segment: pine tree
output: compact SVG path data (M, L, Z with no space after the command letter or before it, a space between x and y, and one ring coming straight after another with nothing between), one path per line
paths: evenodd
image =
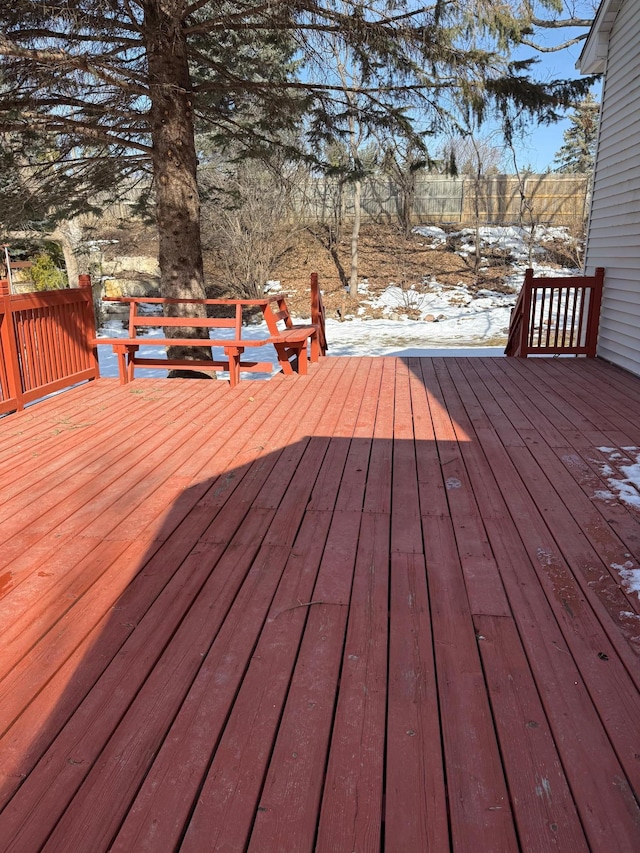
M411 110L430 114L434 125L446 115L446 95L455 92L481 118L492 106L506 116L511 105L527 113L551 120L557 108L584 90L585 83L541 85L531 80L529 63L512 63L490 48L496 29L486 26L487 47L468 46L467 31L472 0L454 0L420 8L409 0L357 2L319 2L263 3L205 0L12 0L0 9L0 134L20 134L39 141L47 153L27 165L39 171L39 186L52 202L53 179L43 179L48 169L66 189L59 203L73 196L79 205L92 203L101 189L126 186L146 172L152 177L158 235L162 293L168 296L204 296L196 130L211 132L218 143L253 156L266 156L273 145L290 146L286 131L304 114L313 159L327 141L347 132L356 108L358 121L390 133L411 135ZM326 71L327 43L341 40L359 83L356 102Z
M572 125L563 132L564 143L555 156L554 161L556 165L555 171L563 173L591 173L594 165L599 123L599 105L590 92L583 100L577 103L573 113L568 117Z

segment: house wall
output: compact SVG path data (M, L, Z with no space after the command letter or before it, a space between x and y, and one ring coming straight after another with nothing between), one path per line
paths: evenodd
M605 282L598 347L598 355L640 375L640 18L637 0L625 0L621 5L610 33L601 117L601 124L586 256L587 272L598 266L605 267Z

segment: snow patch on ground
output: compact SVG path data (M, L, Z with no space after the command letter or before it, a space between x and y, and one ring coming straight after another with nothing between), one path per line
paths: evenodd
M432 246L445 244L447 239L447 232L436 226L421 225L414 228L413 232L429 239Z

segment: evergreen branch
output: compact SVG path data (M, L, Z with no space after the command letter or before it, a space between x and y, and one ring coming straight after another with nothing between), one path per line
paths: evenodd
M143 96L148 94L148 89L138 83L128 82L113 76L98 65L99 58L90 61L87 56L75 56L59 48L43 49L37 49L23 48L10 41L4 34L0 33L0 56L24 60L46 65L52 65L56 70L61 63L65 68L85 72L108 84L130 93ZM133 76L129 71L129 77Z
M203 34L220 29L231 29L231 25L238 21L242 21L243 25L240 29L252 28L257 24L256 17L273 10L274 6L283 7L286 11L293 10L297 4L284 2L267 2L247 8L243 8L236 12L230 12L221 16L198 22L185 28L186 35ZM207 4L208 0L201 0L192 4L193 8L186 11L183 19L189 17L201 8ZM262 25L263 27L273 29L275 18L272 18L268 24Z
M222 91L227 92L237 91L260 92L266 88L270 90L277 89L281 91L290 90L314 93L332 93L336 92L367 96L373 95L418 92L426 88L448 88L457 85L456 79L452 77L447 81L422 81L411 84L391 84L384 86L352 86L346 88L337 84L330 84L308 83L290 80L279 84L271 81L253 81L235 77L227 72L229 76L224 80L193 85L193 93L216 92Z
M37 28L35 29L22 29L15 31L10 31L9 34L12 38L18 38L22 41L29 41L37 39L42 39L48 41L55 41L62 40L70 42L91 43L105 43L106 37L104 33L94 35L87 33L82 34L78 33L70 34L63 31L59 31L47 28ZM140 46L143 42L138 38L134 38L118 35L118 41L124 46Z
M23 113L24 120L0 120L0 130L4 132L24 132L25 129L32 130L42 129L49 132L68 133L76 133L79 137L109 145L115 145L134 149L148 155L152 154L152 147L125 137L121 137L95 125L57 115L55 116L43 115L39 113Z

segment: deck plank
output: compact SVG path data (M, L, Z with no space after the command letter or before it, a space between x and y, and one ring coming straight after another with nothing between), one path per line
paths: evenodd
M366 512L362 517L350 605L350 611L342 660L340 688L336 709L317 836L317 848L323 850L344 850L379 851L383 824L385 727L387 692L388 594L389 518Z

